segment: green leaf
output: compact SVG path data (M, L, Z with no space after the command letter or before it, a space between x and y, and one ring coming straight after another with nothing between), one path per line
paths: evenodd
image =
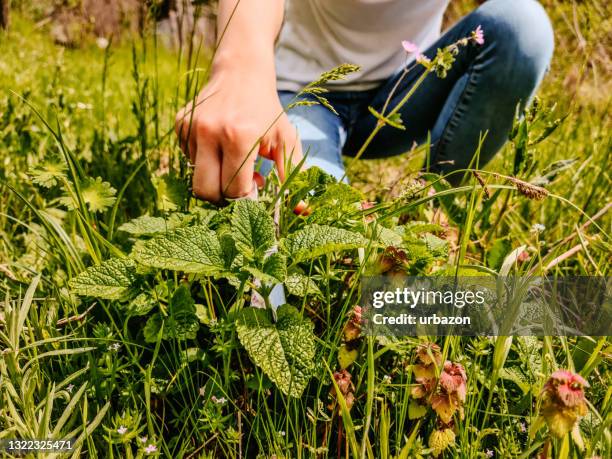
M439 257L443 258L448 256L449 245L447 241L436 236L428 233L422 236L422 237L427 247L430 251L434 257Z
M128 304L127 308L127 313L131 316L143 316L147 314L156 306L157 306L158 302L154 297L147 293L141 293Z
M224 264L219 240L214 232L205 227L199 226L178 229L166 235L156 237L144 243L135 246L132 256L138 262L146 266L165 269L210 275L222 270Z
M73 292L79 295L88 296L104 299L116 300L125 298L136 279L134 261L126 258L114 258L106 261L99 265L91 266L69 281L69 285Z
M189 195L188 190L187 183L180 178L169 174L166 174L161 176L155 176L151 177L151 181L157 192L157 206L160 210L169 211L176 210L185 206Z
M232 233L238 249L243 255L250 259L263 257L261 256L275 244L275 228L273 219L267 212L263 206L257 202L249 199L244 199L235 202L231 219L231 225Z
M286 275L286 260L285 256L279 253L274 253L267 257L264 263L263 270L264 273L276 279L280 282L284 282Z
M343 229L324 225L318 225L314 224L306 227L291 234L284 240L282 245L293 263L316 258L326 253L337 252L367 246L370 242L361 235L357 233Z
M408 407L408 416L410 420L419 419L426 415L427 411L427 407L418 403L417 401L411 400Z
M308 295L320 295L321 292L316 283L312 279L307 276L295 273L288 276L285 281L285 285L288 292L292 295L300 297L304 297Z
M163 325L162 339L166 340L175 339L195 339L199 326L199 320L196 311L195 303L188 288L181 286L174 293L168 306L168 316L164 316L160 313L151 316L147 322L144 329L144 337L147 342L156 342L159 331Z
M94 212L103 211L112 206L116 200L115 196L116 190L111 186L109 182L102 181L100 176L95 179L91 178L87 178L83 183L80 190L82 198L90 211ZM60 198L60 203L72 210L78 208L78 202L74 199L71 193Z
M118 228L121 231L126 232L136 237L145 236L152 236L161 233L165 233L185 225L190 221L192 217L188 215L177 213L169 215L169 218L155 217L144 215L125 223Z
M267 284L274 284L281 283L285 280L286 274L286 259L282 254L274 253L265 259L263 268L261 269L251 266L244 267L244 269L256 278Z
M58 159L51 159L39 165L33 167L28 170L28 174L32 177L32 182L45 188L50 188L58 184L62 180L67 178L65 173L67 169L66 163Z
M246 308L240 312L237 323L237 330L240 341L247 351L252 361L261 368L264 372L284 394L300 398L314 370L315 344L315 337L313 331L313 324L307 319L302 318L297 309L288 305L283 305L277 309L277 322L273 324L271 311L257 308Z

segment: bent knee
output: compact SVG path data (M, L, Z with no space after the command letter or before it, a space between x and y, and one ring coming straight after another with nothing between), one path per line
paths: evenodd
M485 38L493 39L495 52L498 58L506 61L506 65L513 68L517 76L537 84L550 64L554 48L554 36L552 26L547 14L541 4L535 0L489 0L480 7L478 13L482 15Z

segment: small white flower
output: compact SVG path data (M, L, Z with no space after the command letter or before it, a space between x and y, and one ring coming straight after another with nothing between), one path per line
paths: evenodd
M139 440L142 443L146 443L148 439L148 437L146 436L142 436L144 437L140 437Z
M204 395L205 397L205 391L206 393L205 387L201 387L200 389L199 387L199 395L203 397Z
M157 450L157 446L153 444L149 444L144 450L147 455L155 453Z
M392 377L389 375L384 375L383 380L384 383L390 383L392 381Z
M283 437L287 434L286 433L285 431L279 431L278 434Z
M128 430L125 426L121 425L117 430L117 431L120 435L124 435L127 431Z
M226 404L227 403L227 399L224 397L217 398L217 397L213 395L211 398L212 401L217 404L222 405Z
M114 343L108 346L108 350L114 352L118 352L121 347L121 344L117 343Z
M77 108L81 110L92 110L94 105L86 103L82 102L77 102L76 105Z
M527 431L526 424L524 422L520 422L522 423L519 423L519 429L521 433L525 433Z
M73 390L75 386L73 384L69 384L66 388L67 392L72 393Z
M492 458L494 456L494 452L492 450L488 449L485 452L486 457L488 458Z
M97 46L101 49L106 49L109 45L109 41L107 38L103 37L98 37L96 40L96 42Z
M531 232L537 234L541 233L546 229L545 225L539 223L535 223L531 228Z

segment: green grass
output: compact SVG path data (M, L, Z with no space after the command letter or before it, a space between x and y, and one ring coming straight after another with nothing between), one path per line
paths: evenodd
M605 3L546 1L555 24L557 52L540 94L541 105L524 120L520 132L487 170L544 185L550 194L543 200L529 199L517 191L517 184L487 172L479 173L487 188L473 178L454 190L432 177L415 182L422 151L385 161L361 163L351 171L351 180L362 193L293 175L282 200L273 179L262 195L260 212L271 216L278 207L278 237L285 238L308 229L314 219L370 241L359 251L341 240L313 259L288 258L289 272L310 276L318 291L288 297L292 306L314 327L314 333L287 350L304 356L311 338L315 355L307 359L311 376L300 397L289 397L245 340L250 276L218 280L195 272L184 273L166 259L153 263L135 255L140 247L158 247L147 236L126 232L122 224L144 214L163 217L161 238L168 225L213 227L217 238L236 238L228 210L218 212L189 198L189 177L173 134L174 114L206 77L207 55L202 49L191 63L147 38L127 39L103 51L92 42L71 51L53 45L44 30L36 29L28 19L15 15L12 31L0 35L0 275L3 302L0 308L0 438L74 438L76 447L73 457L143 457L146 446L155 444L159 457L339 457L414 458L430 456L430 437L443 423L429 406L424 417L412 420L418 344L437 342L443 359L463 365L467 375L467 397L450 424L457 440L444 451L444 457L484 458L489 450L497 457L535 457L545 451L552 457L608 457L610 453L610 345L608 337L417 337L398 340L366 337L347 339L347 327L358 296L361 274L383 251L372 233L379 223L388 228L415 221L440 224L401 240L400 249L410 254L407 263L395 268L413 275L429 275L443 270L475 268L496 274L608 275L610 252L609 190L610 182L609 55L605 45L610 25ZM537 425L543 387L552 372L562 367L578 373L588 380L589 413L580 421L584 451L575 437L551 438L549 427ZM138 259L139 269L117 296L101 289L91 298L67 282L89 267L126 256ZM307 219L289 212L292 202L312 195L313 215ZM375 223L365 219L358 206L364 197L377 202ZM339 355L349 355L350 385L340 378ZM528 261L502 264L520 246L526 246ZM245 267L267 270L256 246ZM423 238L445 247L436 252ZM536 222L545 226L543 232L532 231ZM517 154L527 158L515 168ZM547 126L562 121L552 133Z

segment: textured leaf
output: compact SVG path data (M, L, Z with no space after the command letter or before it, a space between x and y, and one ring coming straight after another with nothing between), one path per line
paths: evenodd
M317 285L312 279L307 276L300 274L295 273L288 276L285 280L285 285L288 292L292 295L300 297L304 297L308 295L314 295L321 294L321 292Z
M284 394L298 398L301 396L314 370L315 342L313 331L313 324L307 319L302 318L299 312L293 306L283 305L277 309L277 322L273 323L270 311L265 309L247 308L241 311L237 324L238 337L254 363L259 366Z
M158 303L157 299L147 293L141 293L129 303L127 307L127 311L130 316L143 316L149 313Z
M219 241L215 233L207 228L200 226L191 227L178 229L166 235L156 237L142 244L135 246L132 256L141 264L152 267L192 273L213 274L221 270L224 265Z
M92 266L70 280L69 284L73 292L79 295L115 300L124 298L128 293L136 278L134 261L126 258L115 258L110 259L99 265Z
M285 256L279 253L274 253L265 259L263 268L263 272L271 277L276 279L280 282L284 282L286 275L286 260Z
M313 224L291 234L283 241L283 246L290 258L292 262L297 262L315 258L328 253L368 246L369 241L360 234L343 229L324 225L319 225Z
M422 237L425 242L427 247L431 252L433 256L438 257L446 257L448 254L448 242L445 240L428 233L422 236Z
M262 205L255 201L247 199L237 201L234 205L231 221L231 225L232 233L238 249L243 255L249 258L254 258L261 257L266 251L272 247L275 242L275 228L273 220Z
M150 317L145 326L144 333L146 342L155 342L160 329L163 325L162 339L166 340L173 339L195 339L199 326L199 320L196 311L195 303L189 291L186 287L182 286L176 290L171 299L168 308L168 316L165 317L158 313Z
M137 237L142 236L152 236L161 233L165 233L185 225L191 218L190 216L183 214L176 213L170 215L169 218L155 217L144 215L125 223L118 228L120 230L128 233Z

